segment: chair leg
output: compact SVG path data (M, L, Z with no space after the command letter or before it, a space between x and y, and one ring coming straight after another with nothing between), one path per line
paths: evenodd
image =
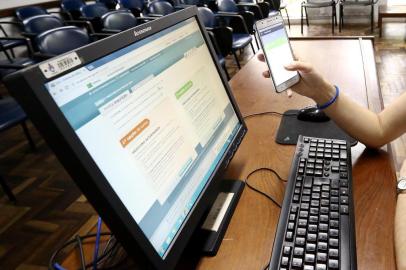
M341 32L343 25L343 5L340 4L339 7L339 14L340 12L339 17L339 32Z
M233 51L233 54L237 64L238 68L241 69L241 68L237 55L235 51Z
M32 150L35 151L37 150L36 146L28 130L28 128L25 121L21 123L22 127L26 137L27 137L27 139Z
M301 6L301 33L303 36L303 6Z
M332 33L334 36L334 6L332 6Z
M337 12L335 4L334 6L334 16L335 26L339 25L337 23Z
M372 2L371 7L371 33L373 33L374 23L374 5Z
M257 39L257 35L254 33L254 37L256 44L258 50L260 50L259 44ZM253 48L252 44L251 44L254 54L255 54L254 48Z
M307 9L305 6L304 10L305 10L306 19L306 23L309 28L309 24L308 15Z
M16 198L13 193L9 186L7 185L3 177L0 174L0 184L2 187L6 195L8 196L9 200L15 203L17 201Z
M252 41L250 44L254 54L255 54L254 45L253 47ZM258 42L257 45L258 49L259 47L258 46Z

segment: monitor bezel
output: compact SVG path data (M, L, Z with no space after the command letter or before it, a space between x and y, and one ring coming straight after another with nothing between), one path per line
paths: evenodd
M124 247L130 256L134 257L136 262L142 265L150 265L157 269L170 269L174 268L188 241L197 227L207 209L214 201L225 169L230 161L247 130L245 123L234 98L223 70L218 62L216 54L199 16L196 7L191 7L136 27L78 49L74 50L83 62L78 68L151 35L187 19L195 17L227 93L240 122L241 126L217 167L205 186L178 234L173 240L172 244L164 259L159 255L125 207L104 176L46 89L44 84L69 72L69 70L60 74L54 78L46 79L40 69L38 64L13 74L5 79L5 83L11 93L21 105L72 178L107 225ZM151 27L150 31L141 33L145 27ZM134 30L141 34L134 36Z

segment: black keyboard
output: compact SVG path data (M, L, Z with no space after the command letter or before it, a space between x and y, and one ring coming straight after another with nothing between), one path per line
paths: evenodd
M277 270L294 269L315 270L356 269L356 257L355 234L352 192L352 176L351 149L349 144L342 140L305 137L299 136L294 158L292 162L291 169L279 220L269 270Z

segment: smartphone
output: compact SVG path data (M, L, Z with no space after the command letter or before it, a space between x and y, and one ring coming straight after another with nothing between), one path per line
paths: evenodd
M279 93L287 89L298 82L299 82L300 78L298 71L289 71L284 68L284 65L288 64L294 60L292 51L282 17L278 12L276 14L262 20L256 22L255 26L265 58L267 64L269 69L272 81L277 92Z

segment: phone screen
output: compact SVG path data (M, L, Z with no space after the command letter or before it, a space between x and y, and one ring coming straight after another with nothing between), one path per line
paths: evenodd
M281 91L296 83L299 79L297 71L289 71L284 68L285 65L290 63L294 60L293 57L292 52L282 18L280 15L276 15L261 21L257 22L256 26L258 32L268 66L277 91Z

